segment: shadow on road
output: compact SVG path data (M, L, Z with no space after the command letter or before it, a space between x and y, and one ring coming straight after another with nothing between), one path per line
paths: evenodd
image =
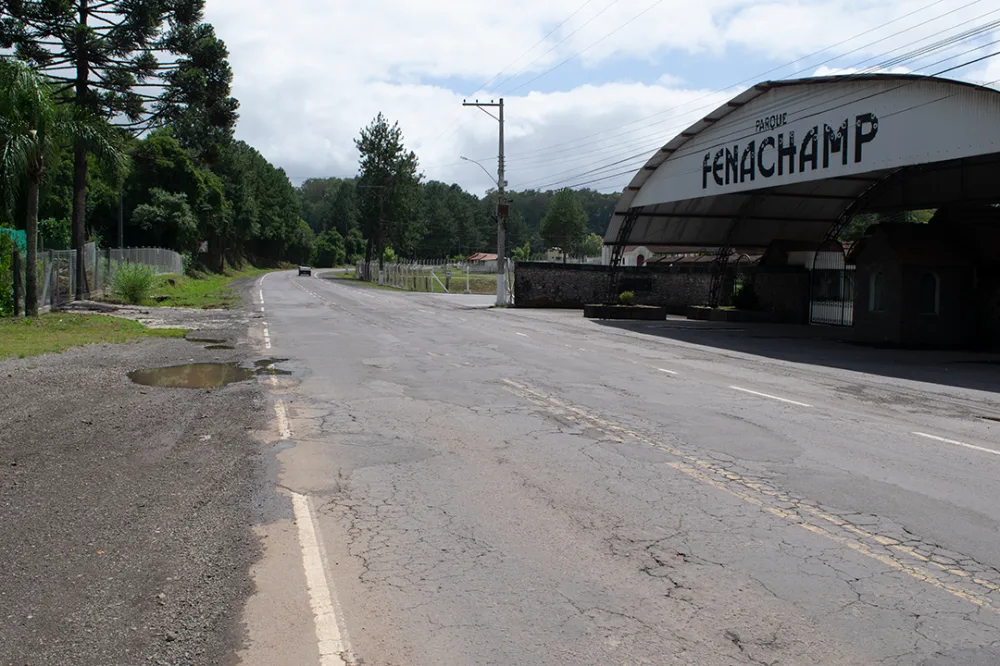
M737 324L706 322L682 319L670 319L660 322L616 321L595 321L603 326L695 344L785 361L809 364L995 393L1000 393L1000 354L975 352L878 348L847 342L848 329L766 324Z

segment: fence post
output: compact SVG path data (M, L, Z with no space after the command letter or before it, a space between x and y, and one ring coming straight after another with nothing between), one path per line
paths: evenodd
M13 287L14 295L14 301L13 306L14 312L14 316L20 316L20 300L23 294L23 287L21 281L20 255L18 250L15 245L12 255Z
M54 254L52 250L49 250L49 289L50 311L56 307L56 292L58 289L58 274L54 259Z

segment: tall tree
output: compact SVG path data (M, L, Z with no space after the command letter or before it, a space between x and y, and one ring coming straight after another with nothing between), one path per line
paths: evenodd
M40 67L66 91L73 91L72 101L78 110L116 121L137 133L172 118L180 122L177 110L189 102L200 108L214 106L207 102L207 88L194 72L208 65L218 69L219 48L202 49L205 30L201 24L204 0L9 0L0 6L0 47ZM77 298L83 295L86 283L82 253L86 233L85 220L88 169L86 144L77 140L74 150L73 204L72 208L73 244L78 254ZM208 115L212 122L231 127L235 120L235 108L223 101L219 113Z
M415 207L418 199L421 176L418 172L418 161L414 152L405 149L401 130L397 122L390 126L388 120L381 113L362 131L355 143L360 155L360 171L356 188L362 231L368 240L365 260L370 263L374 251L382 262L384 248L388 244L406 253L412 252L422 235L419 221L414 220Z
M561 247L564 264L568 253L577 254L586 236L587 230L587 215L573 190L567 188L560 191L550 201L546 215L541 222L541 235L549 247Z
M25 311L30 317L38 316L36 262L40 184L61 140L71 137L88 149L120 166L124 164L124 157L117 144L118 135L103 120L84 110L57 109L49 84L26 64L19 62L1 62L0 67L0 171L2 175L5 205L15 207L16 193L23 189L26 194L26 214L25 227L27 239Z

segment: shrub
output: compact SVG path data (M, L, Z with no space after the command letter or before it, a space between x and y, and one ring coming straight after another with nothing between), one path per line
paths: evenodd
M13 281L12 256L14 249L14 242L12 238L6 234L0 233L0 316L11 316L13 313Z
M636 297L634 291L623 291L619 296L618 300L620 305L630 306L635 304Z
M752 283L746 282L739 282L736 288L732 301L735 308L743 310L755 310L759 303L757 295L753 287Z
M154 287L156 276L152 268L142 264L125 264L119 266L111 278L111 293L113 297L130 304L138 304L149 297Z

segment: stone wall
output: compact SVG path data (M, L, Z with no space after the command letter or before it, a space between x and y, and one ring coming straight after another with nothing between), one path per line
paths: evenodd
M519 262L515 269L515 306L530 308L582 308L585 304L602 303L606 299L609 280L608 267L600 265L561 264L534 262ZM704 303L708 299L711 277L707 267L677 268L651 266L642 268L623 268L618 291L634 291L639 304L665 306L672 312L681 313L686 305Z
M529 308L582 308L585 304L601 303L606 299L609 276L607 266L529 262L519 262L515 269L515 306ZM661 267L653 265L643 268L623 268L618 291L634 290L638 304L664 306L673 314L683 314L688 306L708 303L712 277L710 266ZM762 311L774 314L778 320L806 324L809 305L809 272L800 268L766 269L755 273L755 286ZM722 305L728 305L733 289L733 275L727 275L722 291Z

